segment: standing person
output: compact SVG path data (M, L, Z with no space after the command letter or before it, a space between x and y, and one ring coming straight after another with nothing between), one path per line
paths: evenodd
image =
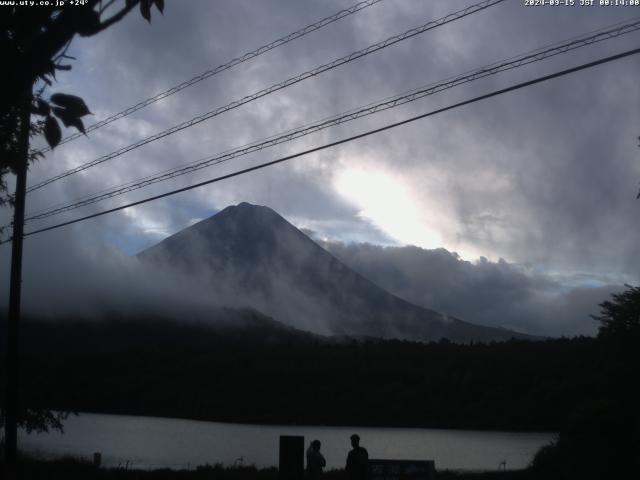
M346 465L346 471L350 480L366 480L367 476L368 458L368 453L366 449L360 446L359 447L360 438L358 434L354 434L350 437L352 448L348 454Z
M307 472L307 478L310 480L317 480L320 478L323 468L327 465L324 456L320 453L321 443L318 439L312 441L306 452L307 466L306 470Z

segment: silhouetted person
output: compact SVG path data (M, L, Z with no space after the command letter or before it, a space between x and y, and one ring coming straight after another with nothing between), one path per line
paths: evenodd
M367 476L368 460L368 454L367 450L359 445L360 439L359 435L354 434L350 437L352 448L347 457L346 466L346 471L350 480L366 480Z
M324 456L320 452L321 442L318 440L313 440L306 452L307 466L306 470L307 472L307 478L310 480L317 480L321 475L323 468L327 465Z

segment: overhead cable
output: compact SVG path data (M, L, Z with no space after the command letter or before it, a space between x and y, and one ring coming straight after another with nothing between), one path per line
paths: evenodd
M296 158L376 134L447 111L530 86L573 73L640 53L640 47L615 55L609 56L604 58L527 81L461 102L394 123L353 136L267 162L224 175L212 179L124 205L29 232L24 234L25 237L34 235L84 221L167 197L251 172L255 171ZM1 244L9 242L11 238L0 243Z
M106 118L85 128L87 133L100 128L146 107L196 84L215 75L295 40L366 8L382 1L383 0L365 0L318 21L242 55L227 62L193 77L179 84L142 101L120 112ZM77 132L62 139L58 146L84 136L82 132ZM51 150L50 146L37 150L40 154Z
M430 30L460 19L500 3L506 0L485 0L478 3L397 35L390 37L385 40L310 70L235 101L187 121L110 153L29 187L26 192L31 192L56 181L110 160L142 146L188 128L219 115L263 97L267 95L316 76L327 71L388 47Z
M234 149L149 176L75 200L73 202L40 210L27 216L25 221L40 220L146 187L150 185L183 175L218 164L317 132L321 130L406 104L442 91L492 75L536 62L592 44L617 37L640 29L640 18L633 22L622 24L589 36L575 38L565 43L557 43L550 47L545 47L512 58L506 61L499 62L410 91L339 115L310 124Z

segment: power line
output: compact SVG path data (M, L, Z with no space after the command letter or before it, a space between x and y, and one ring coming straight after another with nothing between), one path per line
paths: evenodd
M216 67L193 77L179 84L140 102L124 110L87 127L86 132L90 132L123 118L158 101L168 97L215 75L295 40L359 11L382 1L383 0L364 0L347 9L342 10L305 27L255 49ZM77 132L62 139L57 145L61 145L81 137L83 133ZM46 147L37 151L43 153L50 151L52 147Z
M506 93L517 90L556 78L640 53L640 47L619 54L610 56L551 74L543 76L464 101L391 124L353 136L294 154L218 177L189 186L167 192L138 201L58 224L26 233L25 237L59 228L153 201L241 175L277 164L312 153L376 134L425 118ZM0 244L9 242L11 239L0 242Z
M624 24L619 23L607 30L602 29L595 35L576 37L565 43L555 43L553 47L545 47L519 55L501 63L494 63L464 74L452 77L354 110L273 136L213 156L204 158L181 167L174 168L130 182L120 186L98 192L61 206L55 206L35 212L25 219L27 221L43 219L124 194L141 188L218 164L317 132L321 130L409 103L439 92L492 75L536 62L592 44L617 37L640 29L640 18L633 22Z
M446 82L484 70L489 75L494 68L504 67L506 63L524 60L525 56L536 56L536 61L541 59L538 55L548 57L584 46L619 36L637 30L640 17L620 22L593 30L564 40L555 42L485 66L478 69L472 69L455 76L451 76L437 82L376 101L329 117L275 134L220 152L218 156L225 155L240 149L268 141L330 120L335 120L343 115L356 114L360 110L375 106L380 103L395 100L441 83ZM214 164L210 162L211 157L207 156L180 166L174 167L111 187L73 199L71 204L67 201L62 202L30 212L30 216L43 212L47 212L62 206L70 206L98 195L113 192L122 188L174 172L179 172L188 167L207 167ZM560 49L564 47L568 49L547 55L549 49ZM511 67L513 68L524 65L525 63ZM531 61L526 64L535 62Z
M280 90L327 71L398 43L430 30L473 14L497 4L506 0L484 0L481 2L473 5L397 35L390 37L385 40L293 77L223 106L194 118L101 157L43 181L28 188L26 192L31 192L56 181L112 159L152 142L195 125L272 93Z
M402 98L441 84L471 76L485 71L487 76L513 68L518 67L584 46L617 37L638 30L640 23L640 16L632 19L606 26L510 57L506 59L475 69L469 70L458 75L448 77L442 80L364 105L339 114L335 115L257 140L218 153L216 157L207 156L180 166L174 167L89 194L67 201L61 202L30 212L27 220L40 219L39 213L57 213L59 207L63 207L68 212L67 207L82 206L105 199L96 197L108 194L110 198L138 188L131 188L143 182L140 188L181 175L184 169L189 169L189 173L218 163L213 161L233 153L234 158L246 153L234 154L243 149L300 131L309 127L317 126L328 121L336 121L344 116L357 115L370 107L378 107L382 102L396 101ZM128 189L124 192L120 192L124 188ZM266 148L273 145L265 145Z

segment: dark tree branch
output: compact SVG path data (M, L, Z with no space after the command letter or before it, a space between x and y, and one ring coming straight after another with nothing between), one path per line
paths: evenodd
M128 3L125 7L105 21L102 21L99 26L91 35L94 35L100 32L118 22L124 18L139 2L139 0L136 0L132 2L126 2Z
M101 3L100 8L99 12L101 15L107 10L115 3L115 0L111 0L107 2L103 7Z
M54 63L56 62L60 59L66 56L66 53L71 45L72 39L69 39L65 46L64 46L62 51L53 58Z
M130 1L118 12L103 22L98 23L94 28L87 28L86 23L88 11L95 12L94 8L99 4L99 0L90 0L90 2L81 9L76 9L72 8L66 9L47 26L34 45L33 52L40 59L48 59L52 58L82 29L82 36L92 36L102 31L123 19L135 6L139 4L139 0Z

